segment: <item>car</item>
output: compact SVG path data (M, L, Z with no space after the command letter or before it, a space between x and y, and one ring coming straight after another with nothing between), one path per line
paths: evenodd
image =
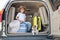
M1 30L1 37L4 37L4 39L3 40L8 40L8 39L13 40L14 39L14 40L20 40L22 38L22 40L26 39L25 40L27 40L27 38L30 40L29 38L31 38L31 40L34 40L33 38L37 38L35 40L37 40L37 39L39 40L40 39L44 40L43 38L46 37L47 39L45 39L45 40L53 40L55 37L60 37L60 32L59 31L60 31L59 24L60 21L59 21L59 14L60 12L59 11L60 11L59 7L56 11L53 11L52 5L51 2L49 0L46 0L44 1L44 0L11 0L7 2L5 5L7 6L4 6L4 8L3 8L4 10L1 11L0 13L2 15L0 16L1 19L0 20L2 20L0 21L1 23L0 25L2 25L2 26L0 26L2 30ZM11 22L13 22L14 20L16 20L15 16L16 17L17 13L19 12L17 10L18 10L19 6L24 5L26 7L26 15L27 17L26 17L26 21L30 22L32 24L31 28L29 32L10 32L14 28L10 29L9 25L10 25ZM40 31L39 30L37 35L35 34L33 35L33 33L32 33L32 28L34 25L33 25L35 22L33 22L34 21L34 16L35 14L42 18L38 20L41 20L41 22L40 21L37 21L38 23L40 23L39 25L37 24L42 29ZM39 37L42 37L42 38L39 38ZM5 37L7 38L5 39ZM43 22L41 23L41 22ZM56 29L58 29L56 30ZM22 36L24 36L22 37ZM23 38L24 37L24 39ZM49 39L49 38L51 38ZM12 25L11 25L12 26ZM13 38L12 38L13 37ZM16 38L15 37L16 37ZM11 38L12 38L12 39ZM14 38L15 38L15 39Z

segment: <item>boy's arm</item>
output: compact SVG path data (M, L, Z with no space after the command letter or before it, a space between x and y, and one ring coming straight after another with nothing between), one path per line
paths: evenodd
M17 21L18 19L18 17L16 16Z
M20 18L16 16L16 18L19 22L21 20L17 19Z
M16 15L16 19L19 20L19 13Z

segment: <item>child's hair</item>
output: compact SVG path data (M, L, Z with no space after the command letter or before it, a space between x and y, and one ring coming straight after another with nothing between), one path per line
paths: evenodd
M25 10L26 10L26 7L24 6L19 6L18 11L19 13L22 8ZM25 12L25 11L24 10L24 12Z

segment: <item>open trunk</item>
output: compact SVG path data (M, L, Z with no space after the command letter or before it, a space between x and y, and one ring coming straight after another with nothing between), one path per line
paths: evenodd
M12 2L12 4L9 9L8 12L6 22L6 30L8 30L8 31L5 32L9 35L33 35L32 32L33 23L31 22L33 22L33 18L35 14L36 14L41 17L42 22L41 20L42 24L41 22L41 31L39 31L38 35L47 35L49 32L49 24L50 26L48 18L49 18L49 16L47 6L45 6L42 2L38 1L14 1L16 2ZM18 11L19 6L20 6L23 5L28 9L26 9L26 13L25 13L27 17L26 20L27 21L31 23L32 24L30 32L21 33L21 32L12 33L10 32L9 31L9 25L11 21L16 20L16 18L15 18L18 12L17 9Z

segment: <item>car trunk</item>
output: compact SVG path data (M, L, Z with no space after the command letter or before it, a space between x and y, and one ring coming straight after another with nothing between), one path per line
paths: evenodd
M49 13L47 7L46 5L45 7L46 3L44 6L43 2L37 1L14 1L16 2L12 2L10 8L9 6L8 14L5 16L7 16L6 23L6 30L9 30L9 23L14 20L16 20L16 18L15 18L18 12L17 9L18 11L19 6L24 5L26 8L26 13L25 13L27 17L26 16L26 21L30 22L32 25L33 28L33 23L32 23L34 15L36 14L36 15L40 16L42 21L41 20L42 24L41 22L41 28L42 28L40 32L39 31L38 35L48 35L49 33L49 24L50 26L49 21ZM11 33L8 31L6 31L7 35L11 35L9 36L14 35L33 35L31 31L32 31L32 30L29 32L23 33L19 32L15 33ZM31 27L31 29L32 29L32 28Z

